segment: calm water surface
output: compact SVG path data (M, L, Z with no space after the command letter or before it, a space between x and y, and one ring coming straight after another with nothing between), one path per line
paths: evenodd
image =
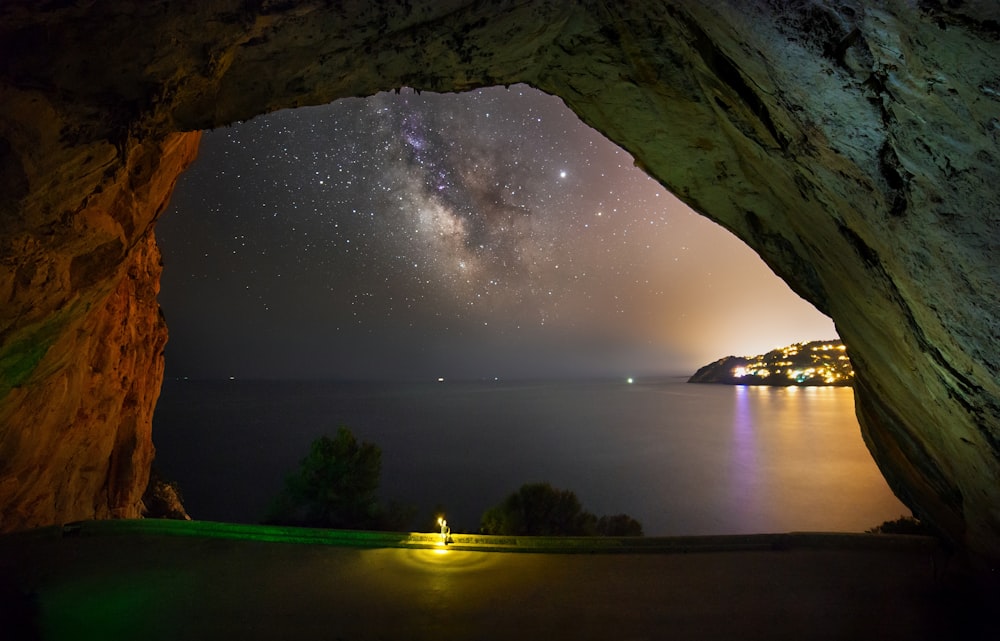
M228 381L204 382L166 380L153 423L159 469L180 484L189 512L198 519L257 523L314 438L346 425L361 439L378 444L383 452L381 496L416 506L421 525L441 504L455 531L476 530L481 513L526 482L543 481L575 492L586 509L599 515L625 512L643 522L647 536L798 531L860 531L910 512L892 495L863 444L853 409L853 393L849 388L784 388L693 385L675 381L624 383L438 383L416 384Z

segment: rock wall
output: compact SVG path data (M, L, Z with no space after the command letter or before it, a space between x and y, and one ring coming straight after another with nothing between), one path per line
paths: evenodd
M93 518L138 517L154 451L151 438L151 421L163 374L163 351L168 333L157 302L161 265L151 224L165 205L179 172L194 158L200 133L175 135L148 150L134 149L128 162L112 180L114 184L73 205L78 211L56 210L67 223L65 229L43 228L5 236L0 291L5 292L5 327L0 374L0 525L6 530ZM22 252L10 261L11 244Z
M987 563L1000 559L1000 270L996 264L1000 221L1000 10L993 3L772 0L482 3L457 0L340 3L220 0L193 8L161 0L75 4L9 0L0 7L0 387L0 527L9 529L91 515L132 514L151 451L148 425L158 386L163 332L151 300L157 277L151 231L178 173L193 155L198 134L175 134L219 126L273 110L407 86L441 92L523 81L561 97L580 117L633 154L639 165L697 210L726 226L753 247L797 292L834 318L855 367L857 408L866 442L894 490L920 515ZM95 359L96 343L118 348Z

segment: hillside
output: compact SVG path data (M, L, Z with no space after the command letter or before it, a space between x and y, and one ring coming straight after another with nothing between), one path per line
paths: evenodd
M839 339L795 344L755 356L728 356L701 368L689 379L688 383L710 383L742 385L805 386L851 386L854 373L844 345Z

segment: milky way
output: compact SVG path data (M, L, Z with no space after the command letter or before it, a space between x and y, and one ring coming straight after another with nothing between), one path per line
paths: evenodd
M747 248L713 224L693 214L637 168L628 155L579 122L557 99L522 86L456 95L390 93L313 108L283 111L206 134L198 162L185 174L158 229L165 265L161 300L172 332L166 360L169 375L202 377L471 378L678 373L727 354L760 351L791 341L834 337L832 325L779 282Z

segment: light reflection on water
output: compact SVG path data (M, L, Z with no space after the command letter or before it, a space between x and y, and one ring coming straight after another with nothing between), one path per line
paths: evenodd
M413 527L432 529L435 506L443 505L454 532L475 531L482 512L525 482L544 481L575 491L586 509L598 514L627 513L643 522L647 535L715 534L790 531L860 531L909 512L891 494L862 442L849 388L781 388L699 385L675 382L519 384L489 383L372 384L229 382L207 383L167 381L153 425L160 468L180 483L189 510L196 518L250 522L259 521L285 476L303 457L311 440L342 425L383 448L382 496L418 506L419 521Z
M891 517L891 512L910 513L890 493L864 446L854 414L853 393L849 388L781 388L738 386L733 389L734 401L732 453L733 487L728 500L739 521L738 527L744 531L783 530L863 530Z
M753 501L753 489L757 484L758 453L748 388L744 386L737 386L734 391L733 433L731 462L729 470L731 475L730 500L733 506L733 516L741 524L750 524L753 515L757 510Z

